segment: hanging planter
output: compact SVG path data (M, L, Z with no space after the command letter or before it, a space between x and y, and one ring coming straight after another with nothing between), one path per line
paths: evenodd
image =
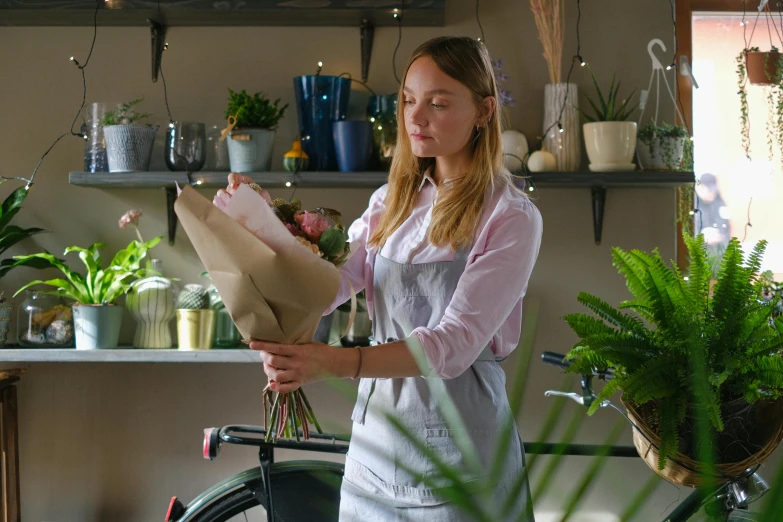
M768 52L753 51L749 50L744 52L747 70L748 79L752 85L777 85L781 80L781 61L782 55L775 47L773 50Z
M665 123L661 125L650 123L640 130L637 137L637 151L640 167L645 170L666 170L673 171L688 170L689 165L688 150L690 143L688 131L681 127Z

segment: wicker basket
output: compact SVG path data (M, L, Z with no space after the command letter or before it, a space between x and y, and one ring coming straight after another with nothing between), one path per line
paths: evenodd
M689 456L680 452L667 459L664 470L658 468L659 449L661 442L657 434L656 405L651 403L640 406L625 400L622 401L626 408L629 418L637 428L633 430L634 444L639 454L653 471L666 480L675 484L692 487L701 487L707 478L714 482L721 483L746 474L748 469L755 467L768 459L783 439L783 398L773 401L760 401L750 407L745 407L744 412L752 409L756 421L749 433L755 441L753 454L736 462L718 462L713 468L707 468Z

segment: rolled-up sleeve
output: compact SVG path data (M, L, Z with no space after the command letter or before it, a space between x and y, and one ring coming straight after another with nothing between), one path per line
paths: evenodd
M383 205L387 189L387 184L375 191L371 197L368 207L360 218L356 219L348 229L348 237L352 247L353 253L346 263L339 268L341 279L339 290L332 304L322 315L327 315L333 312L337 307L351 298L351 285L356 294L367 287L368 273L368 255L367 243L371 232L371 228L377 220ZM368 301L372 298L367 296Z
M542 218L537 208L531 202L527 201L515 206L507 208L498 217L488 222L484 246L473 252L456 288L455 292L440 323L433 328L422 327L414 329L412 333L422 346L430 365L430 372L427 376L448 379L457 377L469 368L515 310L519 310L539 251L543 228ZM519 330L516 331L516 343L519 339Z

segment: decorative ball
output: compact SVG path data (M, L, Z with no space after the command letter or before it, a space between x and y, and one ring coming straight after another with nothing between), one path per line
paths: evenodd
M70 344L73 339L73 326L68 322L61 320L54 320L46 329L45 334L47 342L59 344Z
M556 157L547 151L540 150L531 154L528 160L527 166L529 171L534 172L551 172L556 170Z
M502 134L502 148L505 167L512 172L514 172L522 170L523 160L528 153L529 149L527 138L523 133L515 130L505 130Z

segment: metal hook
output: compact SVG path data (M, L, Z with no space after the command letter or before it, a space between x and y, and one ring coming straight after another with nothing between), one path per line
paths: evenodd
M664 67L655 54L653 49L656 45L660 46L663 52L667 50L662 40L655 38L657 39L653 39L648 43L647 48L648 53L652 61L653 70L664 70Z

